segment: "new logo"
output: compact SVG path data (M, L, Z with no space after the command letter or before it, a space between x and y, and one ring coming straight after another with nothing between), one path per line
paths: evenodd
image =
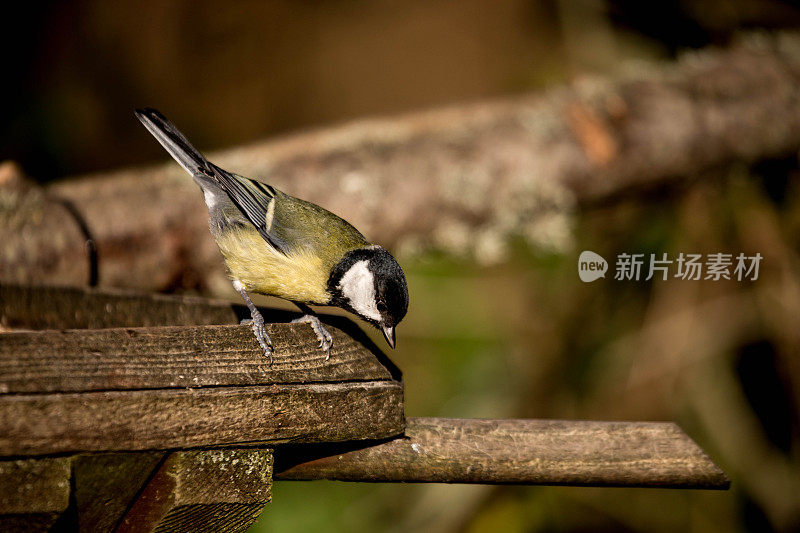
M581 253L578 260L578 272L580 279L584 282L591 282L604 277L608 269L608 262L601 256L594 252L586 250Z

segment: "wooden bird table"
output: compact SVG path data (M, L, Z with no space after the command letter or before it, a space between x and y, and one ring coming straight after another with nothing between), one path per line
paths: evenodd
M0 334L0 531L245 531L270 500L272 479L298 480L333 479L345 481L550 484L700 488L725 489L728 477L673 423L404 418L402 374L350 320L333 317L324 319L335 340L327 362L311 329L305 324L268 324L275 349L274 365L268 365L249 327L237 323L248 315L245 307L208 299L71 288L0 285L0 318L5 331ZM265 320L286 321L289 314L264 310Z

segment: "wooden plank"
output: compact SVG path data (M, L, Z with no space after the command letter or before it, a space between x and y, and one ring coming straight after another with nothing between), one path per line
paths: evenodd
M1 393L77 392L81 391L261 385L277 383L293 383L389 380L400 377L395 367L376 348L374 352L336 327L328 326L334 340L329 360L318 346L318 341L308 324L267 324L275 349L274 362L271 366L258 345L250 327L245 325L139 328L119 328L99 330L12 332L0 334L0 402L4 401Z
M237 324L243 318L248 318L249 314L244 306L235 305L225 301L186 296L152 294L114 289L97 289L0 283L0 322L9 327L40 329L60 329L73 328L80 329L182 325Z
M402 384L393 380L330 384L280 384L264 386L42 394L7 394L0 396L0 456L46 454L85 451L139 450L228 445L255 442L310 442L355 440L387 437L401 433L404 427Z
M408 418L404 437L365 447L361 444L321 446L280 447L276 453L275 479L292 480L326 479L347 481L476 483L489 484L534 484L663 487L725 489L729 486L728 478L679 427L672 423L535 420L508 420L421 418Z
M171 532L244 532L251 525L271 498L272 466L272 451L268 449L231 449L227 450L183 451L172 453L148 482L117 528L118 533L148 531Z
M32 459L0 462L0 531L90 531L100 533L118 531L245 531L271 499L272 448L228 448L214 450L89 454L60 458Z
M95 288L13 284L0 281L0 325L13 329L97 329L110 328L239 324L241 320L250 318L250 311L237 299L235 303L224 300L169 294L160 294L110 288L99 289ZM349 317L319 313L320 318L327 324L340 329L373 351L379 351L371 341ZM287 323L301 315L298 310L287 311L282 309L258 307L266 322Z
M58 520L62 518L69 505L71 471L69 458L46 458L37 460L30 459L7 461L0 461L0 531L8 532L17 531L49 531Z
M138 452L134 453L114 453L84 454L73 457L74 490L73 495L77 512L78 530L96 533L112 532L121 521L147 482L165 459L165 452Z

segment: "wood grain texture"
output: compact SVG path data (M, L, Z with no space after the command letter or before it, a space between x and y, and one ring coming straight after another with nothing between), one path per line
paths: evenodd
M162 532L234 532L245 531L254 522L261 510L271 500L272 466L273 462L272 451L268 449L230 449L226 450L184 451L172 453L149 480L117 528L117 532L157 531Z
M402 384L399 371L350 320L325 317L334 341L329 360L319 348L317 338L308 324L267 324L275 349L274 365L269 366L248 325L138 327L77 330L14 331L0 334L0 455L33 455L68 452L145 450L258 442L307 442L378 438L400 433L403 428ZM0 286L0 309L6 319L30 325L107 325L116 323L187 322L238 320L237 306L198 298L151 296L91 290Z
M37 512L60 512L66 509L69 503L70 479L70 458L44 458L4 461L0 461L0 487L5 488L0 499L0 514L7 514Z
M0 334L0 403L4 402L3 393L81 392L86 391L260 385L279 383L293 383L392 380L391 363L378 352L373 352L337 328L328 327L334 341L329 360L318 346L318 340L308 324L267 324L275 349L274 362L271 366L258 345L250 327L245 325L140 328L89 330L14 332Z
M499 484L533 484L664 487L726 489L729 485L728 478L679 427L671 423L641 422L593 422L587 421L408 418L405 436L370 446L308 446L279 448L276 453L275 479L307 480L312 479L382 482L431 482Z
M264 386L42 394L7 394L0 396L0 455L33 455L85 451L142 450L226 445L261 442L330 442L388 437L403 432L404 424L402 383L391 381L327 384L280 384Z
M113 289L104 290L70 287L0 283L0 320L5 326L38 329L75 329L184 325L238 324L241 318L246 318L243 306L234 305L229 302L196 297L142 293Z
M83 454L72 457L73 473L73 499L75 503L79 531L98 533L110 533L115 529L147 481L164 460L166 452L140 452L136 453L115 453Z
M70 458L47 458L36 460L32 459L5 461L0 461L0 532L19 532L50 531L53 526L65 513L69 507L70 491Z

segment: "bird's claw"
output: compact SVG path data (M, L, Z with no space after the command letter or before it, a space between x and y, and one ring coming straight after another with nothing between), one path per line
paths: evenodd
M268 357L270 367L273 363L273 348L271 339L267 333L264 320L261 314L257 311L252 314L252 319L246 319L241 321L241 324L251 324L254 334L266 357Z
M333 341L332 336L324 327L318 317L314 315L307 314L297 319L291 321L294 323L307 323L311 326L319 341L318 348L324 350L326 353L326 362L330 357L330 351Z

